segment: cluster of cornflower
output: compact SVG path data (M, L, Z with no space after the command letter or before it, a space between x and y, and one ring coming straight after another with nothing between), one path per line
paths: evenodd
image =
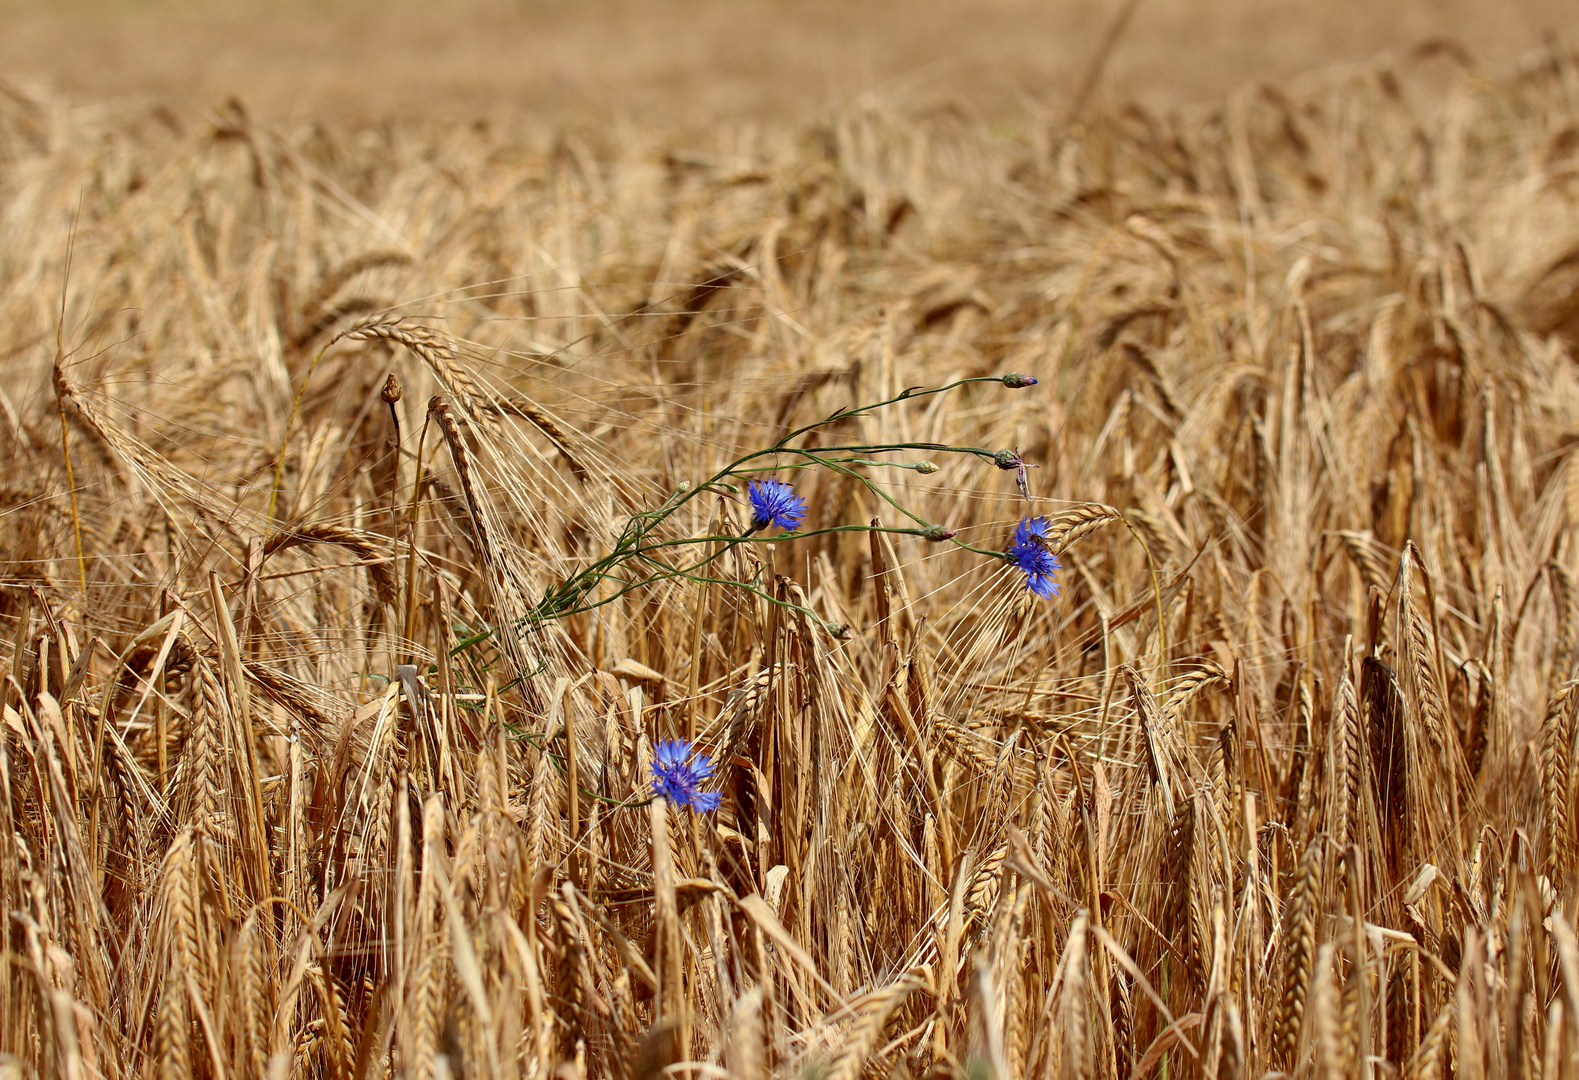
M690 740L661 740L655 748L651 767L654 793L676 804L690 806L694 811L706 813L717 809L722 797L718 791L702 791L702 785L713 777L713 768L709 756L695 751ZM748 497L752 510L752 520L748 535L771 527L793 530L803 522L807 512L806 502L795 494L791 484L771 479L752 480L748 485Z
M702 786L713 778L714 768L708 755L698 752L688 739L659 741L651 767L654 794L702 813L717 809L722 797L717 791L702 791ZM1003 558L1025 574L1024 588L1039 597L1047 600L1059 594L1060 587L1054 575L1062 568L1051 547L1051 523L1044 517L1025 517L1018 524ZM748 482L747 495L752 515L750 525L743 538L771 528L794 531L804 523L808 512L806 501L795 494L792 484L774 479L758 479ZM1018 489L1029 500L1026 469L1036 467L1025 462L1017 452L1001 451L994 454L973 451L991 458L999 468L1015 472ZM953 539L954 532L936 525L914 531L931 540ZM1000 379L1012 389L1036 384L1034 377L1013 374ZM935 471L935 467L914 466L920 471Z

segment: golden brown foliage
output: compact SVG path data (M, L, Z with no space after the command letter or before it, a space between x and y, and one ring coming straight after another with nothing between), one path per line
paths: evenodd
M1574 682L1579 390L1569 334L1579 297L1556 288L1579 252L1579 60L1554 50L1503 84L1388 67L1348 74L1302 96L1246 91L1219 111L1171 119L1134 109L1011 140L959 119L862 109L801 134L744 132L700 151L569 132L550 146L517 146L479 129L271 133L236 110L185 136L129 113L79 113L19 94L0 99L0 652L3 692L0 1053L39 1076L656 1076L684 1061L748 1076L888 1076L1371 1075L1379 1058L1408 1075L1558 1076L1579 1047ZM1011 569L945 543L841 532L731 549L712 584L665 578L520 633L509 632L543 595L607 552L628 519L797 426L917 386L1015 370L1041 379L1033 390L981 384L844 420L816 438L1016 448L1030 464L1028 509L1012 474L966 457L877 474L901 502L981 548L1001 551L1021 514L1048 514L1064 568L1056 601L1029 599ZM645 805L655 741L694 736L718 763L716 815ZM894 510L838 472L793 472L813 526L888 521ZM719 487L665 523L675 539L738 532L750 511Z

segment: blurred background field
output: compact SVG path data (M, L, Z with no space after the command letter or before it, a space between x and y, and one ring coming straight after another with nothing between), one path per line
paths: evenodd
M663 126L721 120L805 120L875 91L917 106L948 102L997 114L1031 103L1056 110L1077 92L1096 50L1123 6L1116 0L979 0L973 3L900 0L388 0L0 0L0 69L9 79L44 77L58 90L90 101L133 95L184 108L210 106L234 95L267 121L344 118L509 116L539 122L620 117ZM1109 87L1158 107L1210 100L1250 81L1287 79L1313 69L1363 61L1438 37L1458 41L1490 70L1502 69L1550 35L1579 37L1579 6L1562 0L1330 0L1141 0L1107 69Z

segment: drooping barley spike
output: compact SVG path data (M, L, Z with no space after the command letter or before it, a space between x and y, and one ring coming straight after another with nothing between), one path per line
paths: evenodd
M1314 716L1314 695L1308 673L1302 673L1298 680L1294 701L1293 719L1294 733L1289 775L1285 787L1285 798L1291 803L1283 819L1293 823L1295 836L1302 839L1311 823L1310 797L1315 771L1311 758L1313 752L1311 734Z
M155 1055L159 1080L189 1080L192 1076L190 1033L186 1010L186 989L179 975L172 969L167 970L161 985L155 1022Z
M1167 819L1173 822L1175 813L1175 785L1183 780L1177 774L1179 770L1174 741L1174 730L1159 707L1153 694L1135 669L1126 665L1122 672L1129 686L1146 741L1147 759L1152 780L1160 796Z
M1437 1080L1445 1075L1443 1064L1448 1055L1448 1047L1457 1010L1455 1001L1450 998L1438 1011L1411 1062L1408 1074L1420 1080Z
M1571 678L1576 647L1579 643L1579 621L1576 617L1576 607L1579 603L1579 588L1570 572L1555 560L1547 563L1545 569L1556 614L1556 634L1552 642L1553 683Z
M472 467L471 454L458 419L449 402L441 396L435 396L429 403L429 414L439 425L461 484L479 555L488 570L487 580L501 626L496 627L496 640L514 668L523 692L534 707L541 708L543 704L535 693L536 681L531 677L542 668L530 655L515 624L525 615L525 587L500 544L502 531L496 524L489 504L480 492Z
M1238 744L1234 720L1231 715L1223 726L1209 752L1210 775L1213 787L1213 797L1218 819L1229 831L1230 836L1235 835L1234 826L1239 817L1236 811L1239 804L1240 767L1237 751Z
M1172 682L1168 689L1168 700L1165 712L1171 730L1182 732L1189 707L1197 695L1210 688L1228 686L1228 677L1216 663L1208 662L1188 671Z
M1486 635L1480 666L1480 687L1465 748L1466 762L1472 775L1479 779L1486 760L1487 751L1494 738L1497 746L1505 746L1508 738L1505 721L1505 670L1504 661L1505 607L1502 587L1498 585L1492 600L1491 624Z
M965 894L965 916L967 924L971 924L980 918L997 899L1001 888L1002 880L1000 872L1009 848L1008 842L1000 843L975 866Z
M487 403L482 406L483 412L517 416L528 421L548 439L559 452L563 460L578 481L585 483L590 479L590 470L575 454L570 445L570 438L563 429L559 422L530 400L523 398L512 398Z
M1133 1006L1129 989L1129 980L1125 975L1117 974L1112 980L1110 986L1111 1003L1110 1012L1116 1064L1116 1075L1122 1077L1131 1075L1135 1064L1135 1054L1133 1024Z
M332 267L322 275L310 294L292 312L286 307L286 321L290 323L290 344L294 350L299 351L347 314L345 305L330 306L337 293L355 278L368 271L388 267L410 265L411 255L391 250L376 250L363 253ZM358 297L364 305L369 302L366 297Z
M1377 543L1372 534L1348 531L1341 531L1337 533L1345 551L1358 569L1364 585L1379 588L1385 587L1389 583L1391 576L1386 562L1377 550Z
M1322 945L1316 957L1309 1009L1312 1047L1315 1059L1314 1080L1342 1080L1347 1074L1347 1065L1340 1029L1341 1012L1340 999L1334 968L1334 946L1330 942Z
M1114 507L1098 503L1084 503L1055 515L1048 523L1047 546L1055 555L1062 552L1109 523L1121 519L1123 515Z
M939 736L938 746L940 750L974 773L991 774L998 761L992 749L993 743L970 729L941 714L933 714L933 731Z
M1364 1029L1368 1018L1363 1015L1363 1007L1367 998L1361 981L1369 978L1365 966L1351 961L1350 971L1341 988L1339 1036L1341 1054L1346 1072L1360 1057L1366 1033ZM1347 859L1341 865L1346 867Z
M1062 963L1064 970L1059 1027L1063 1037L1063 1076L1072 1079L1086 1076L1087 1063L1089 1006L1087 998L1088 951L1089 923L1087 914L1083 909L1075 918L1066 941Z
M1575 846L1573 812L1569 796L1574 763L1572 755L1576 705L1579 701L1579 679L1562 684L1549 699L1540 730L1540 765L1546 832L1546 873L1553 881L1562 880L1574 865Z
M895 982L868 994L858 1009L857 1016L843 1047L828 1074L829 1080L858 1080L873 1051L878 1045L888 1020L906 1001L912 993L926 986L925 977L918 973L908 973Z
M445 390L455 398L468 413L474 412L474 404L481 396L477 383L470 374L456 364L454 349L427 327L406 323L399 319L376 317L350 327L338 334L333 340L384 340L404 346L426 363Z
M387 538L376 533L351 528L332 522L311 522L294 525L284 531L271 534L264 543L264 558L283 550L319 544L342 548L358 557L365 566L369 578L379 602L396 603L397 583L389 559L393 553Z
M1437 665L1436 644L1430 615L1415 595L1415 579L1423 573L1418 550L1411 541L1406 543L1397 585L1399 601L1397 624L1401 645L1402 668L1408 689L1419 712L1424 734L1431 748L1433 759L1441 766L1450 768L1447 750L1447 714Z
M66 376L58 362L54 368L54 387L63 420L70 420L88 438L103 461L113 468L119 479L124 480L121 461L128 458L135 460L142 456L135 447L115 426L102 417Z
M183 765L187 769L184 801L185 823L206 830L214 829L223 794L221 790L219 733L222 722L223 692L211 665L195 652L196 659L191 680L190 709L191 714Z
M161 897L164 914L164 945L166 954L162 972L155 1038L160 1078L187 1080L191 1075L191 1034L188 1018L188 983L195 976L200 955L192 873L192 829L188 827L178 832L169 847L161 871Z
M1305 850L1298 869L1294 886L1283 920L1283 958L1281 995L1274 1021L1274 1037L1278 1059L1288 1072L1294 1071L1305 1021L1306 1005L1316 951L1316 936L1323 872L1322 841L1318 836Z
M181 974L194 972L201 956L193 881L193 829L189 826L177 833L167 852L163 868L162 897L165 911L167 939L174 968Z
M107 464L124 481L128 473L136 477L147 487L180 493L202 506L203 491L189 474L174 466L165 458L149 450L123 428L93 406L85 394L68 379L58 363L54 369L54 387L64 418L72 421L91 442Z
M1396 677L1389 665L1372 656L1362 659L1361 704L1365 715L1372 777L1374 778L1385 860L1395 879L1403 862L1411 833L1411 810L1403 726L1406 706Z
M410 1014L401 1034L403 1045L403 1060L408 1076L433 1076L434 1060L439 1050L440 1016L443 1008L444 960L442 948L430 943L416 971L410 995Z
M1189 806L1193 819L1189 837L1189 859L1187 880L1182 883L1186 890L1189 940L1192 974L1198 992L1204 993L1208 984L1213 945L1210 918L1210 906L1221 877L1219 866L1218 847L1205 792L1197 791Z
M240 949L239 982L244 1036L250 1076L263 1076L269 1051L268 1017L269 985L266 979L265 945L257 913L252 913L243 925L239 941Z
M1353 817L1359 804L1359 786L1363 778L1360 758L1361 744L1358 701L1352 674L1352 637L1345 642L1342 676L1339 681L1327 730L1328 756L1326 795L1328 802L1325 830L1338 852L1346 850L1353 832Z
M1159 564L1166 565L1171 564L1178 555L1180 546L1175 537L1175 532L1159 515L1148 512L1144 509L1131 507L1127 515L1127 520L1143 539L1146 545L1151 551Z
M105 762L113 793L116 821L119 832L120 854L140 868L143 855L142 840L142 818L138 766L122 740L112 732L106 741Z

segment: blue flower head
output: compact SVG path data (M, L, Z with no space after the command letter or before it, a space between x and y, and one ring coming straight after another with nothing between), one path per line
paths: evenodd
M800 526L807 513L806 502L796 496L790 484L772 479L751 481L747 488L753 514L751 526L754 531L775 525L786 530L792 530Z
M674 803L688 805L697 812L709 812L715 810L721 801L721 793L700 791L700 785L713 777L713 767L707 755L693 752L692 744L687 740L660 741L655 748L651 768L654 776L653 785L656 794Z
M1047 545L1051 527L1045 517L1023 518L1016 528L1007 556L1013 564L1026 573L1026 589L1045 599L1059 594L1060 587L1053 575L1062 567Z

